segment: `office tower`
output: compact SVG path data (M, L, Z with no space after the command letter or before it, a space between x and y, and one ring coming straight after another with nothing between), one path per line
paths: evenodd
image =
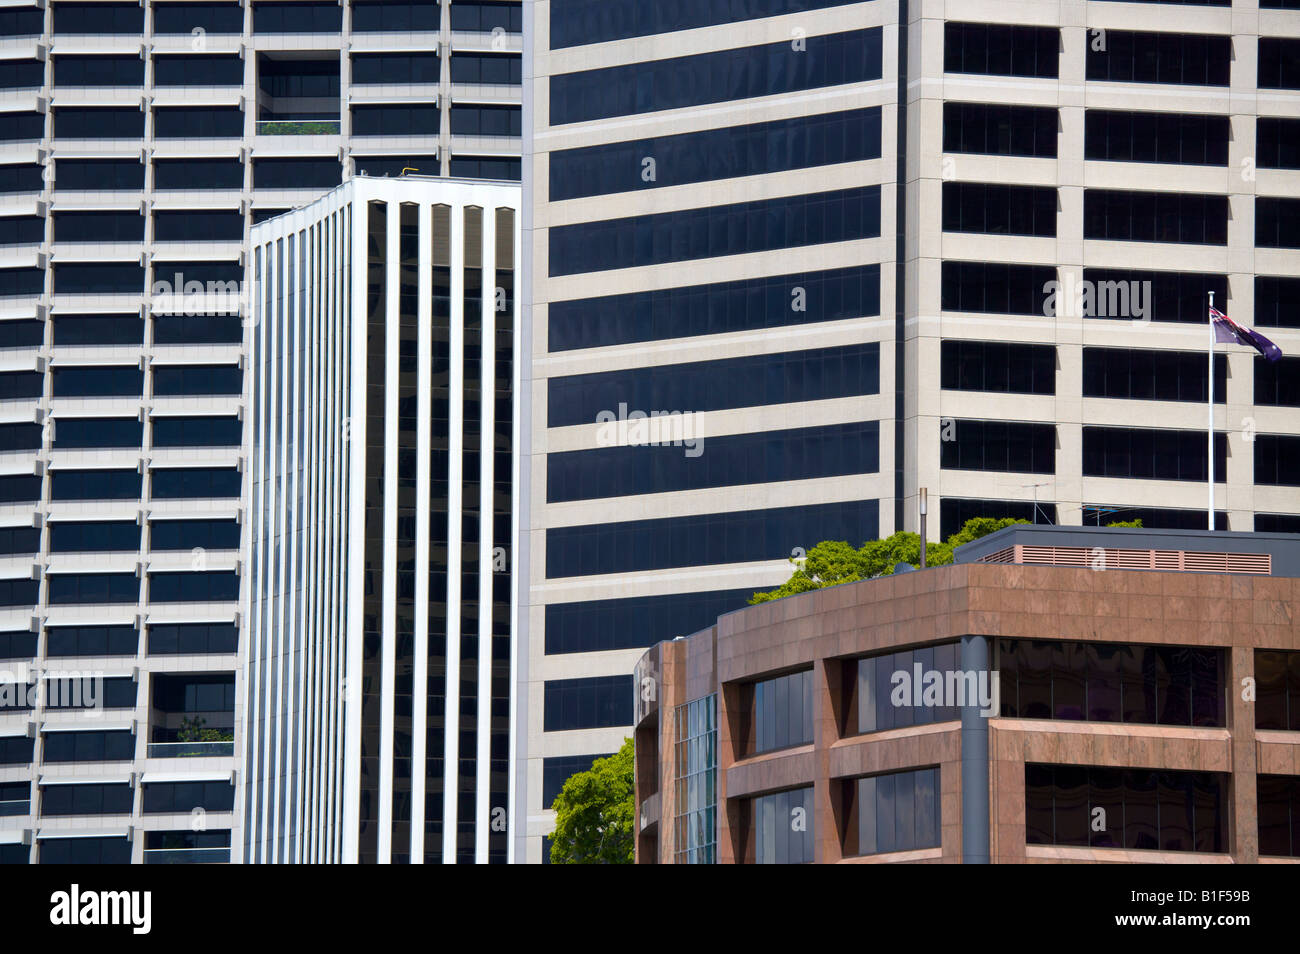
M77 738L70 773L102 769L103 777L146 776L157 765L174 774L186 763L156 762L185 719L206 718L206 727L242 746L239 621L243 442L244 250L250 224L313 201L354 172L396 176L405 168L453 176L513 177L518 163L520 4L506 2L66 2L0 8L0 454L0 666L87 668L120 680L109 722L135 725L137 737ZM41 810L40 780L60 773L46 754L43 708L24 716L0 716L0 734L35 732L35 747L15 742L0 773L11 813L0 819L0 837L40 842L46 829L134 830L132 857L195 839L155 838L154 828L191 830L112 790L102 804L56 817ZM231 846L241 843L239 797L207 821ZM7 850L5 854L39 860L59 852ZM73 857L89 859L100 846L87 840ZM228 752L219 764L227 776L238 760ZM126 849L116 841L102 856L118 859Z
M506 860L511 664L513 466L519 187L515 184L418 177L395 179L356 177L312 204L254 227L251 245L256 295L251 349L248 712L243 860L250 862L485 862Z
M1239 531L1300 529L1297 367L1300 241L1296 233L1300 15L1285 2L1127 3L1108 0L963 4L781 0L758 5L555 1L525 4L525 319L532 397L522 450L529 589L520 630L521 726L527 742L516 806L519 856L537 862L553 822L547 808L567 774L618 748L632 721L631 669L643 646L699 630L790 575L788 558L824 539L861 541L918 526L918 490L929 489L931 537L948 536L974 515L1080 525L1141 518L1148 529L1207 525L1208 294L1239 322L1261 328L1288 356L1272 364L1239 347L1219 346L1215 366L1218 525ZM677 411L653 426L639 416Z
M1299 608L1300 537L1286 533L1012 526L957 549L956 564L804 593L732 614L702 632L651 647L637 665L637 676L663 691L637 705L637 860L641 863L1249 863L1300 858L1300 777L1292 757L1300 716L1300 663L1292 623ZM1259 688L1255 695L1236 690L1244 679Z

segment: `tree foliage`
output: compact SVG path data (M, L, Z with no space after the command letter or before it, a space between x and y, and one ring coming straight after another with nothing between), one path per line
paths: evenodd
M748 602L756 604L803 592L892 574L897 563L920 564L920 538L918 533L901 531L886 538L870 541L856 549L845 541L823 541L807 551L803 560L791 559L796 568L790 579L774 590L754 593ZM968 520L959 531L942 542L929 542L926 547L927 566L952 564L956 547L1012 525L1029 523L1023 519L979 517Z
M551 837L550 861L554 864L631 864L634 859L634 740L627 738L617 754L595 760L590 770L577 773L567 780L552 806L556 813L556 828Z

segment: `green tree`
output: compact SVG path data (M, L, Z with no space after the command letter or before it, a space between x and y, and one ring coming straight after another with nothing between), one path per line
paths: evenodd
M1144 526L1141 518L1137 518L1132 520L1107 523L1107 527L1114 528L1136 528L1140 529Z
M556 828L551 837L550 860L552 864L631 864L634 859L634 741L628 737L618 752L610 757L596 759L589 771L576 773L567 780L551 806L556 813Z
M918 533L901 531L886 538L870 541L855 549L845 541L823 541L809 550L803 560L791 559L796 568L790 579L774 590L754 593L748 602L758 604L798 593L893 574L896 563L920 564L920 538ZM952 564L956 547L1012 525L1029 523L1021 518L980 518L969 519L959 531L943 542L929 542L926 547L927 566Z

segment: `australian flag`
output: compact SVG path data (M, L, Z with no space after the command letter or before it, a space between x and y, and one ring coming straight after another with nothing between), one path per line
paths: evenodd
M1239 325L1226 315L1211 306L1208 312L1214 328L1215 341L1221 343L1233 343L1252 347L1270 361L1278 361L1282 356L1282 351L1276 344L1257 332Z

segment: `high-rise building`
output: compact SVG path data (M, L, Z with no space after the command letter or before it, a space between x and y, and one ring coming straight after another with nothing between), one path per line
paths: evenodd
M255 287L251 352L246 773L244 862L505 862L507 853L513 600L512 537L517 325L515 298L520 192L517 184L417 177L389 179L357 176L309 206L254 226L251 253Z
M917 526L919 489L929 489L931 537L949 535L971 516L1011 516L1070 525L1141 519L1149 529L1207 526L1210 302L1243 324L1262 328L1288 356L1273 364L1240 347L1221 346L1213 361L1218 525L1235 530L1300 530L1300 332L1300 112L1300 12L1285 0L1160 3L1071 0L1048 4L778 0L760 5L555 0L525 4L524 320L532 396L522 439L528 593L520 622L521 733L527 739L515 808L518 857L538 862L553 822L547 808L566 776L620 745L632 721L631 665L646 645L701 629L790 573L788 558L825 539L859 542Z
M106 712L98 730L37 698L31 711L0 716L0 838L6 860L226 860L241 843L242 785L230 786L243 745L240 595L246 575L238 560L247 505L240 497L248 453L244 440L245 244L252 224L310 202L355 173L517 178L520 123L521 5L490 0L235 2L49 1L0 7L0 667L14 678L74 669L103 676ZM190 808L205 810L205 832L192 832ZM162 784L181 786L163 808ZM203 740L203 762L194 762L194 741Z

